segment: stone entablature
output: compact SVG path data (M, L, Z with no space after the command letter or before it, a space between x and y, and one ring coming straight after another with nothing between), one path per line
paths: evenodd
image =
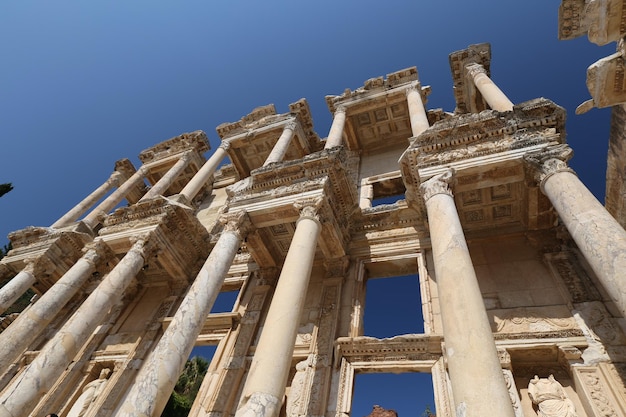
M144 165L150 164L165 158L191 150L195 151L199 154L203 154L211 148L205 132L199 130L194 132L184 133L162 142L141 152L138 157Z

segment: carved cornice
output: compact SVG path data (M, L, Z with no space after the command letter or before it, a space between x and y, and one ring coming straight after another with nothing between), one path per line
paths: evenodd
M451 189L454 185L455 177L455 170L451 168L442 173L432 177L420 185L420 191L425 202L429 200L433 196L437 194L444 194L453 197L453 194Z
M383 362L433 360L439 359L442 355L441 345L442 337L438 335L408 334L384 339L380 339L372 337L363 336L351 338L349 337L340 337L335 342L335 365L340 364L342 357L352 363L357 362L374 362L379 363Z
M545 183L551 176L560 172L569 172L575 174L573 170L567 166L567 162L573 155L573 151L567 144L558 144L560 145L550 146L539 151L528 153L524 157L530 175L539 185L542 190Z
M364 82L364 86L353 91L346 89L343 94L337 96L333 95L326 96L327 105L331 113L335 113L339 106L346 105L375 94L387 92L390 90L418 80L418 75L416 67L410 67L387 75L386 80L381 77L372 78Z
M144 165L157 161L188 150L191 150L199 154L202 154L210 149L210 145L206 133L200 130L199 130L193 132L185 133L162 142L154 146L143 151L139 154L139 158Z
M274 104L256 107L252 112L235 122L227 122L221 124L215 129L222 140L244 134L254 134L254 130L286 120L292 117L289 113L277 115Z

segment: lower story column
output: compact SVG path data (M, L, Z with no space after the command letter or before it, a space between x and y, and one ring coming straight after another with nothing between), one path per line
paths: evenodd
M29 262L25 268L21 271L5 285L0 290L0 313L4 312L23 294L36 282L35 270L35 266L34 262Z
M227 273L243 239L250 229L250 224L247 214L242 211L226 215L220 220L225 223L225 227L217 242L175 314L173 319L156 346L140 369L117 415L122 416L159 416L164 409L199 335L206 319L220 291Z
M455 172L451 169L424 182L420 187L426 205L436 278L439 294L446 355L457 416L470 417L496 416L501 417L514 417L514 412L502 371L495 343L478 283L450 187Z
M299 322L306 296L316 250L318 237L321 230L321 225L316 212L323 201L319 198L296 203L301 212L267 315L263 329L252 362L235 417L277 417L283 398L290 369Z

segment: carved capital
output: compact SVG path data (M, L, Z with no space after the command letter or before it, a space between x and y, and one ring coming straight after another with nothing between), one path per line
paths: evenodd
M102 262L106 262L114 257L115 255L105 242L102 240L97 240L87 244L83 249L83 259L91 264L95 267Z
M300 214L300 219L307 218L320 222L320 210L322 206L324 199L321 195L317 197L313 197L300 199L294 202L294 207L299 210Z
M114 171L106 182L109 186L113 186L118 187L122 184L124 179L124 175L118 171Z
M468 76L472 79L476 77L476 76L480 74L485 74L486 76L486 71L483 65L476 63L472 63L465 66Z
M184 152L179 159L179 161L181 161L185 163L189 163L191 160L193 152L190 150L188 150Z
M230 149L231 145L230 141L226 140L223 140L219 146L219 148L223 149L224 151L228 151Z
M419 83L413 83L404 90L406 96L413 92L417 92L421 94L421 88Z
M446 194L453 198L453 194L451 188L454 184L455 176L455 172L453 168L450 168L442 173L432 177L420 185L420 190L425 202L429 200L433 196L437 194Z
M284 129L285 130L289 129L290 130L295 131L297 128L298 124L294 121L292 120L285 124Z
M153 237L153 233L149 232L134 236L133 235L130 239L132 246L127 253L134 252L143 257L146 262L152 254L158 249L155 238Z
M338 105L335 110L335 114L339 113L343 113L345 114L347 110L347 107L344 105Z
M534 180L535 180L543 191L543 186L548 178L560 172L566 172L575 173L572 169L568 167L567 162L573 155L573 151L567 144L561 144L546 148L540 151L527 154L523 157L526 163Z
M230 213L225 213L220 216L219 221L224 225L223 229L224 231L236 233L242 240L253 230L253 226L248 214L244 209L239 211Z

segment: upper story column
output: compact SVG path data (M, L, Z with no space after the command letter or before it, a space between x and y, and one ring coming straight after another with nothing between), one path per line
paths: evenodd
M192 151L185 151L179 159L157 183L139 200L140 202L163 194L173 183L176 179L187 167L191 163Z
M513 107L513 103L508 98L499 88L487 75L484 67L480 64L476 63L472 63L465 67L469 78L471 79L476 87L480 92L485 100L492 109L502 112L507 111L512 111Z
M408 106L410 122L413 136L417 136L429 127L429 124L425 107L421 94L421 89L418 83L417 85L413 85L406 89L407 102Z
M228 213L219 219L225 224L222 233L175 314L173 319L156 346L140 369L117 415L122 416L144 416L161 415L200 333L207 317L220 291L227 273L243 240L251 230L251 223L245 210L234 213Z
M108 179L88 196L75 206L63 216L50 226L54 228L59 228L67 226L74 222L94 204L99 200L110 190L114 187L118 187L120 184L123 176L120 172L114 171Z
M203 165L189 182L185 186L180 193L188 202L191 202L193 199L202 188L210 179L215 172L217 168L227 154L227 152L230 147L230 142L224 140L211 156Z
M7 369L11 363L15 362L28 347L50 323L67 303L82 287L96 269L97 265L115 256L101 240L88 245L84 255L46 292L42 295L40 299L17 317L0 335L0 346L4 346L0 351L0 370Z
M36 260L32 260L27 263L25 268L21 271L0 289L0 314L5 311L23 294L36 282Z
M454 176L454 170L451 169L426 181L420 187L426 205L436 278L438 288L447 362L456 409L456 414L468 417L482 417L488 415L503 417L514 417L514 412L502 371L495 343L479 286L450 187Z
M49 390L71 362L102 320L102 315L109 311L122 296L135 277L146 263L153 246L152 233L136 238L133 245L120 261L87 298L56 334L44 347L26 369L13 380L12 384L7 387L0 398L0 417L13 417L28 416L36 406L43 394Z
M572 169L568 167L566 162L572 155L572 150L566 144L557 146L526 156L526 160L540 186L543 193L548 197L576 244L622 314L626 318L626 282L623 278L626 267L626 232L578 178Z
M333 120L326 142L324 149L329 149L338 146L342 145L343 136L343 132L345 124L346 116L346 106L341 105L336 108L334 115Z
M122 201L133 188L138 186L144 179L146 167L142 166L126 181L116 190L90 212L82 221L91 228L93 228L100 223L100 217L109 212Z
M281 406L291 365L297 331L308 287L317 245L317 241L322 227L318 215L318 211L322 203L322 197L295 202L301 213L266 317L265 322L242 393L236 417L277 417Z
M266 166L272 163L281 162L283 159L287 151L292 139L294 135L295 130L297 127L297 123L292 121L286 124L281 135L263 165Z

